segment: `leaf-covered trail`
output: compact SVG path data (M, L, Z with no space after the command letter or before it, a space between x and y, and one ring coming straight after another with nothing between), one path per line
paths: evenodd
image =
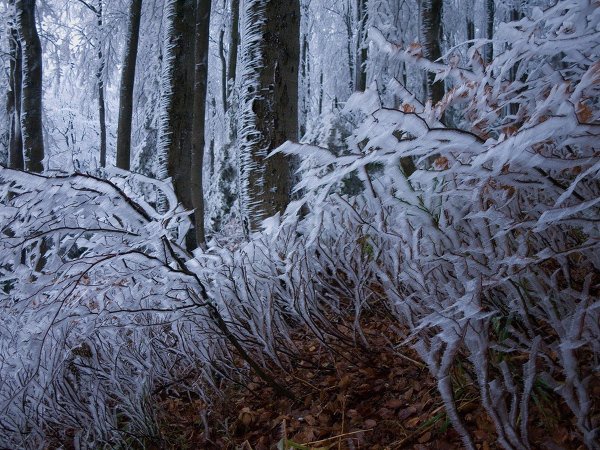
M330 449L435 449L446 450L462 448L460 438L449 424L433 378L409 347L401 345L393 320L373 316L364 318L362 326L369 346L344 344L327 349L312 336L298 332L293 339L301 350L301 357L290 371L272 370L276 377L292 387L297 399L278 398L258 377L251 377L245 387L224 382L224 397L215 400L211 407L186 395L163 397L160 409L160 421L165 441L158 445L163 448L251 449L258 450L280 448L297 450ZM535 448L546 448L583 449L565 408L552 393L538 386L534 395L531 435ZM487 450L498 449L493 425L482 408L468 368L458 367L453 373L453 384L459 410L476 443L477 448Z

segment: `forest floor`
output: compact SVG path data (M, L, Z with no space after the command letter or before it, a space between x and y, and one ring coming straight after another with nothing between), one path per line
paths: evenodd
M309 450L374 449L431 449L446 450L462 448L459 436L451 427L434 380L413 351L400 341L397 321L381 315L365 315L360 323L368 345L339 344L335 348L325 347L313 336L299 330L293 338L300 351L294 367L286 371L272 366L271 373L292 388L295 400L278 395L258 377L251 378L245 386L225 382L222 395L209 408L204 402L185 395L164 397L159 406L161 430L164 440L158 447L178 449ZM585 449L579 439L569 410L552 391L537 384L532 395L532 408L529 431L533 449ZM493 424L481 406L477 389L473 384L467 365L457 364L452 375L455 396L459 411L478 448L484 450L499 449ZM600 399L600 384L596 384L593 395Z

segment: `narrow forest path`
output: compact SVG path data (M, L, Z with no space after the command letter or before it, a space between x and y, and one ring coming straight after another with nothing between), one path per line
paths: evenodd
M462 448L460 439L447 418L433 378L414 352L400 341L396 321L383 315L364 315L361 325L369 346L344 343L327 348L310 334L299 329L293 338L301 356L288 372L271 366L272 373L292 387L296 401L279 397L257 377L251 377L246 387L223 381L223 395L210 405L186 395L164 396L160 406L160 422L165 440L158 446L176 449L228 449L261 450L280 448L288 450L359 449L428 449L449 450ZM540 385L535 388L531 421L531 442L538 448L584 449L577 437L575 425L558 397ZM494 425L485 413L468 370L458 363L452 375L458 408L479 449L490 450L501 448L496 442ZM339 332L347 336L353 332L346 327L339 325ZM600 394L597 383L596 396Z

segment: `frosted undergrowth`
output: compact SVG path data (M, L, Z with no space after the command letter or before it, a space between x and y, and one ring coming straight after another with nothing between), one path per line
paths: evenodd
M598 423L592 423L592 401L589 382L598 369L600 256L599 202L600 186L599 119L600 63L599 9L592 2L561 2L546 11L534 9L532 17L500 26L496 38L507 49L486 67L478 52L485 40L473 44L468 68L424 60L417 45L404 49L385 40L376 28L371 30L372 48L435 73L438 78L453 77L455 86L438 105L421 105L394 79L379 96L377 86L353 96L346 106L346 114L360 110L364 119L346 143L346 151L288 143L278 150L303 158L303 180L299 186L314 211L305 221L309 244L315 242L319 249L356 247L358 242L372 275L369 282L382 287L399 320L411 329L409 340L435 376L449 416L467 448L475 448L472 439L461 422L453 392L451 370L458 359L471 362L483 405L497 428L499 442L506 448L529 449L528 422L532 390L543 383L558 392L572 411L587 448L598 448ZM363 194L352 197L337 194L351 175L362 180ZM460 129L446 129L442 124L445 109L456 104L464 115L454 118ZM337 224L357 229L352 239L340 242Z
M454 87L438 105L422 105L394 80L380 96L377 85L352 97L341 115L350 115L357 126L341 145L330 148L288 143L278 150L302 159L301 200L290 205L286 214L266 220L265 229L237 248L214 241L207 252L190 255L180 245L190 224L167 183L117 171L102 175L39 176L0 167L0 447L40 448L52 439L97 448L161 438L155 402L160 393L183 388L207 400L219 377L240 376L269 364L290 365L296 350L291 336L295 326L305 326L326 343L346 339L334 318L356 317L350 338L365 342L357 318L376 299L384 301L407 333L407 337L435 377L449 417L468 449L474 444L459 416L451 374L457 360L471 371L483 404L505 449L531 448L527 428L532 391L543 385L555 390L570 408L587 448L598 448L589 384L598 366L600 347L598 274L600 265L599 189L599 10L594 2L564 1L546 11L534 10L532 17L501 26L496 39L507 47L489 67L482 64L478 51L486 42L476 42L471 48L468 68L425 61L414 47L404 50L371 29L372 49L454 79ZM458 129L443 128L443 112L450 105L459 105ZM138 193L156 192L160 212ZM299 220L304 202L312 212Z

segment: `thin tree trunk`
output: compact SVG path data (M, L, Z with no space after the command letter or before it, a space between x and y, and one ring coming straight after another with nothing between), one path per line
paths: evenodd
M22 70L22 50L17 31L15 22L13 17L13 21L9 25L10 29L9 36L9 56L10 60L9 73L9 89L7 97L7 109L9 120L9 140L8 167L16 169L24 169L23 147L20 120L21 96ZM9 4L14 6L14 0L11 0Z
M510 21L519 21L522 17L522 12L518 9L519 3L515 2L514 6L510 11ZM510 81L516 81L519 67L519 63L517 61L511 68L509 72L509 77ZM511 115L517 115L519 108L519 104L516 102L511 102L508 109Z
M240 37L239 30L239 21L240 9L239 0L231 0L231 35L228 55L227 80L227 98L230 98L232 90L235 84L235 80L237 68L237 60Z
M355 92L355 79L356 63L355 59L356 53L352 49L352 40L353 32L352 21L351 6L348 4L347 12L344 18L346 29L347 38L346 45L346 49L348 58L349 80L349 85L350 93Z
M98 92L98 105L100 134L100 167L106 167L107 138L106 123L105 98L104 73L105 67L105 61L102 49L102 38L101 40L103 24L103 7L102 0L98 0L98 6L95 12L97 17L98 34L99 36L97 44L98 46L98 69L96 73Z
M35 22L35 0L16 0L15 4L17 13L18 31L21 43L23 60L22 75L21 122L25 167L29 171L40 173L43 171L44 150L42 120L42 53L41 44Z
M468 17L467 20L467 40L470 41L474 40L475 36L475 26L472 18ZM469 42L467 47L470 47L474 44L471 42Z
M365 27L368 19L367 10L367 0L356 0L357 16L357 43L355 61L355 79L354 86L355 90L362 91L366 90L367 79L366 68L365 64L368 57L368 50L364 43Z
M323 112L324 87L324 74L322 70L321 70L319 78L319 87L318 108L318 112L319 116L321 116Z
M131 138L133 103L133 94L135 82L136 64L138 49L139 33L141 17L142 0L132 0L130 5L129 22L129 33L128 42L126 46L120 88L120 97L117 140L117 152L116 163L117 167L126 170L130 170L131 148Z
M225 30L221 29L219 36L219 56L221 63L221 70L222 76L221 85L221 94L224 112L227 112L228 108L227 100L228 96L228 88L227 69L227 65L225 55L224 44L224 40Z
M303 94L302 117L302 121L300 125L300 136L302 136L306 133L309 114L310 114L311 87L310 70L310 50L308 37L305 33L302 40L302 66L301 75L305 92Z
M196 7L195 40L195 59L193 121L191 166L191 195L194 208L196 245L205 247L204 217L204 202L202 186L203 159L205 143L205 122L208 64L209 30L211 6L211 0L197 0Z
M495 3L495 0L487 0L487 39L491 40L493 39L494 31ZM493 43L491 43L486 46L485 60L487 64L491 63L493 56Z

